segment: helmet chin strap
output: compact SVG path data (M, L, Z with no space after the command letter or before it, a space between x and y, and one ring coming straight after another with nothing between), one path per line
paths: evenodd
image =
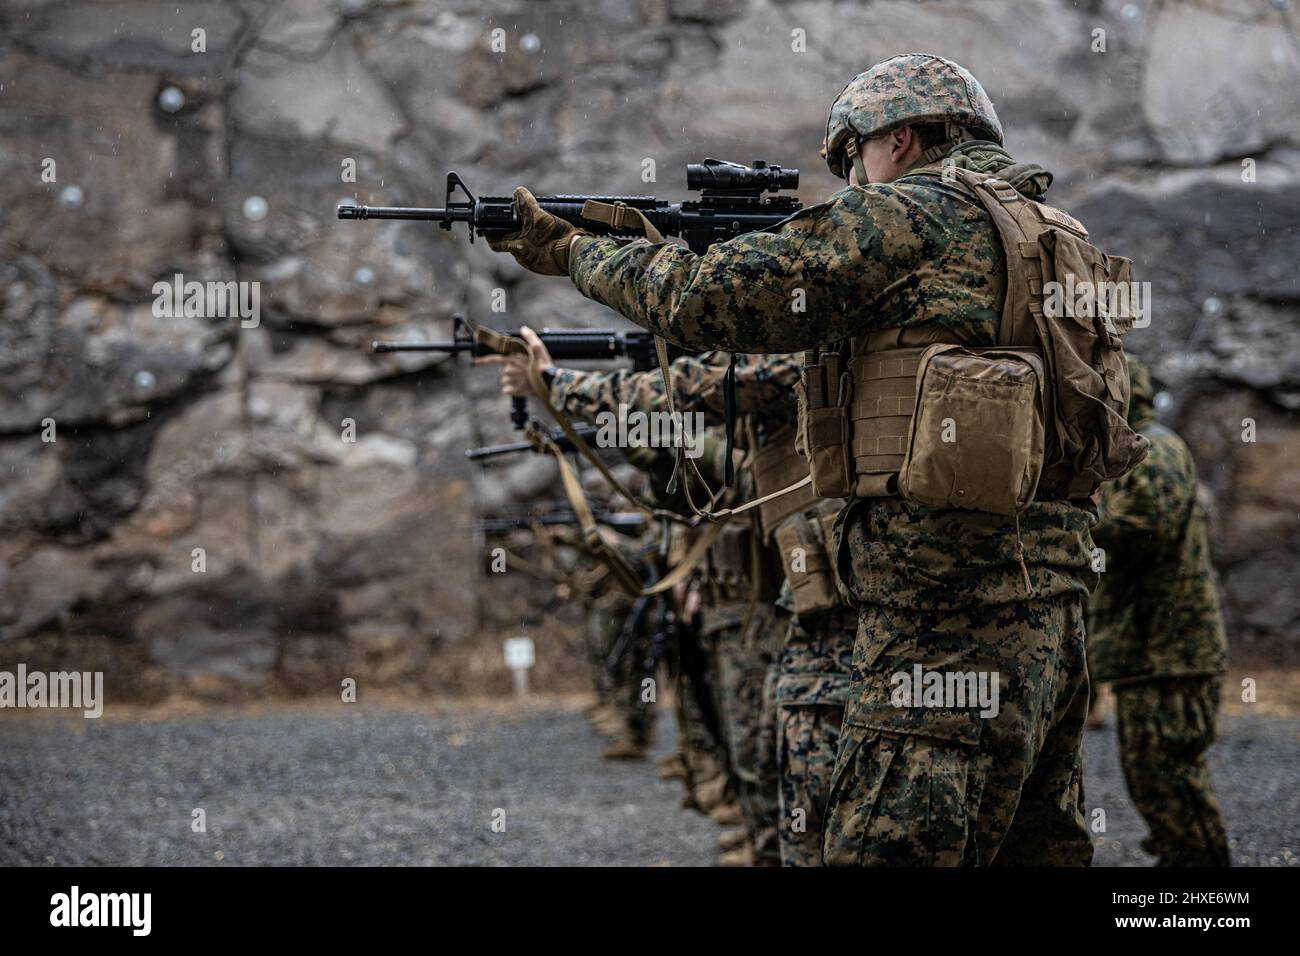
M935 162L948 154L957 145L975 139L974 135L966 128L948 121L945 125L945 137L943 142L928 149L922 155L922 163L927 164Z
M856 136L850 136L846 146L846 151L857 174L858 181L858 185L863 186L869 184L869 179L862 159L859 150L858 140Z

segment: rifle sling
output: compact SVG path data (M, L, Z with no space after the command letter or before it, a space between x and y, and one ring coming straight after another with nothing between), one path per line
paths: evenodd
M581 218L608 225L614 233L625 232L629 226L636 224L641 226L647 238L656 243L664 241L664 237L640 210L622 202L608 203L588 199L584 204Z
M681 469L683 460L688 463L694 477L710 494L712 500L708 509L702 510L696 507L691 497L688 483L683 483L686 500L696 515L714 522L746 512L767 502L802 488L811 483L811 473L783 488L740 505L714 511L711 507L721 495L712 493L707 482L692 459L686 457L683 448L678 447L676 468ZM656 353L664 386L666 399L670 414L675 417L676 413L670 370L668 366L666 341L660 337L655 336Z
M623 485L576 430L568 416L550 402L549 389L526 344L522 339L485 328L478 328L475 333L476 341L503 355L520 355L526 360L525 370L532 388L547 411L559 425L577 452L589 461L616 492L638 510L646 515L686 524L691 524L689 520L671 511L649 507Z
M637 596L642 590L642 580L622 555L615 549L610 547L600 533L576 473L558 447L553 442L543 441L543 449L554 457L559 467L564 492L574 510L587 548L600 561L608 567L617 585L630 596Z
M692 545L679 563L655 583L647 588L622 554L607 544L601 534L588 505L578 476L562 451L554 443L542 437L542 447L555 458L560 471L563 489L573 508L583 533L584 540L592 554L608 567L615 581L626 594L633 597L653 596L670 590L688 577L710 549L725 525L725 521L711 523Z
M811 482L810 476L768 495L733 508L713 510L726 488L714 494L693 460L686 457L684 448L678 446L673 475L668 487L670 494L674 489L684 469L683 462L688 463L692 475L709 494L710 502L704 509L697 507L691 495L689 482L682 481L684 496L693 513L698 517L714 521L742 513L773 499L802 488ZM589 200L584 204L582 218L609 225L614 231L620 231L637 222L648 239L653 242L664 242L664 237L660 232L640 210L620 202L610 203ZM656 333L654 340L656 355L662 378L667 406L672 419L676 420L676 408L670 372L666 341ZM727 467L729 480L732 467L731 456L734 405L728 416ZM728 370L730 397L734 404L734 355L732 365Z

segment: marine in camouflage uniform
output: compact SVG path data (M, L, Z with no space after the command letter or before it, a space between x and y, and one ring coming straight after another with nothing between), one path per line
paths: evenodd
M707 557L700 631L702 643L709 655L719 715L722 721L733 788L741 808L756 862L779 863L779 787L775 754L775 665L784 629L775 622L770 604L760 605L750 618L748 553L735 555L727 567L707 567L717 559ZM661 373L621 370L598 372L557 369L552 376L550 402L568 416L594 423L602 413L618 413L621 407L647 413L667 410ZM798 376L798 363L792 356L738 356L735 364L737 409L742 415L782 408L787 419L794 411L790 390ZM724 416L723 380L730 360L724 353L708 352L679 358L671 364L675 399L682 414L700 413L717 422ZM720 441L710 443L715 452L722 450Z
M794 614L788 583L778 603L792 612L778 664L775 697L777 706L776 745L781 794L780 852L783 866L821 866L825 807L829 799L845 709L851 690L851 665L858 614L847 605L805 615Z
M609 657L631 623L632 599L615 587L607 586L587 600L586 638L597 693L602 706L596 711L594 724L613 739L605 754L612 759L635 759L643 756L648 741L649 727L644 707L639 700L639 670L646 644L644 629L633 628L630 644L625 647L614 667L610 667Z
M1088 666L1093 681L1114 683L1121 764L1130 794L1151 830L1143 845L1164 866L1226 866L1229 862L1228 842L1220 810L1211 785L1205 753L1214 739L1221 679L1226 667L1226 643L1208 537L1208 517L1199 499L1195 466L1187 446L1177 434L1155 421L1151 380L1147 368L1130 358L1130 425L1151 441L1147 458L1125 476L1102 487L1099 523L1092 535L1106 555L1106 567L1092 601L1088 621Z
M1095 510L1089 501L1036 500L1014 521L994 514L917 506L898 497L852 498L836 520L834 536L843 593L860 612L852 684L827 816L823 858L831 864L1088 864L1093 853L1081 806L1081 737L1088 704L1082 605L1095 580L1089 562ZM519 235L492 245L537 272L569 275L578 290L680 346L752 353L807 350L876 331L931 324L970 347L995 345L1006 287L1007 268L995 226L980 201L957 181L944 181L938 160L997 175L1027 196L1040 198L1052 177L1040 167L1017 164L1001 147L1001 126L978 80L954 63L932 56L906 55L879 64L850 82L831 110L826 145L828 163L837 175L848 176L848 144L916 124L944 124L942 150L889 182L853 184L769 229L715 244L701 256L673 243L584 236L540 210L525 189L515 194L525 224ZM890 676L913 668L999 674L1001 695L998 714L986 720L975 709L897 708L891 702Z
M574 583L585 613L584 640L598 703L592 714L592 722L597 729L611 738L611 743L601 755L607 759L642 759L650 741L652 729L647 703L643 699L643 680L650 676L648 664L651 653L651 627L649 621L634 619L635 601L618 587L608 574L600 575L601 566L588 552L580 533L563 534L583 557ZM620 552L625 560L634 567L643 561L647 539L654 535L652 528L639 538L619 533L613 529L601 528L605 542Z
M754 639L738 640L737 628L743 619L744 603L715 601L713 610L706 609L704 631L710 637L722 692L718 710L726 716L733 764L742 778L736 783L750 821L757 857L778 855L784 866L816 866L821 864L822 826L850 683L850 666L858 615L846 606L798 617L786 586L776 612L787 624L762 619L751 629ZM592 373L563 369L555 372L550 399L570 416L593 422L597 414L623 405L651 412L665 408L661 375L656 372L617 371ZM789 394L799 370L792 356L736 357L737 402L740 413L761 414L770 431L793 421L794 406ZM723 416L723 376L727 365L724 353L709 352L697 357L683 357L671 364L676 398L682 412L702 411L714 419ZM773 813L771 780L777 780L777 811Z

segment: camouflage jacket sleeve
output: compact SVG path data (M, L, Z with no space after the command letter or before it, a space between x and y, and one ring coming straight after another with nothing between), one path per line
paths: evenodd
M1095 542L1105 549L1107 564L1092 602L1088 631L1088 668L1096 680L1126 680L1146 677L1220 673L1225 665L1226 646L1208 535L1208 518L1198 500L1195 467L1184 441L1161 425L1140 429L1152 442L1146 459L1106 489L1099 509L1101 521L1093 532Z
M1005 269L993 224L976 199L928 175L888 184L844 188L825 203L808 207L767 231L750 233L714 245L700 256L677 244L590 237L576 241L570 261L570 276L581 293L618 311L633 322L687 348L755 353L794 352L876 330L937 320L957 327L979 322L979 339L994 330L1005 284Z
M1126 475L1103 487L1097 514L1100 520L1092 531L1092 538L1108 555L1108 569L1111 557L1122 557L1122 565L1129 568L1145 567L1160 553L1161 543L1169 528L1183 525L1188 504L1186 471L1172 448L1153 442L1147 458Z
M552 404L573 418L594 423L600 412L617 413L620 405L646 412L667 411L661 372L656 368L648 371L619 370L598 372L561 369L556 373L550 396ZM793 355L758 356L738 355L736 359L736 400L738 414L762 414L766 419L795 417L795 405L792 389L800 374L800 361ZM714 421L721 421L724 414L724 380L729 358L728 353L706 352L696 356L682 356L670 364L677 408L684 413L701 412Z

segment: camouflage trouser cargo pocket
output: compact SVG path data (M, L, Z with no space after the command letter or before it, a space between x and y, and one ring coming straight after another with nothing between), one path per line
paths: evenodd
M788 866L821 866L824 813L835 765L844 706L833 703L787 703L780 706L780 731L777 744L781 792L781 814L780 847L782 863Z
M1086 710L1087 684L1080 599L1069 593L1049 599L948 610L918 608L905 611L864 604L853 656L852 685L827 817L824 856L827 862L847 864L980 865L1085 865L1093 852L1080 806L1082 725ZM945 675L941 686L932 680L935 674Z
M845 724L826 812L823 858L826 865L869 866L954 866L977 862L975 842L971 837L983 790L986 762L980 755L978 744L982 721L972 712L920 712L904 709L888 727Z

